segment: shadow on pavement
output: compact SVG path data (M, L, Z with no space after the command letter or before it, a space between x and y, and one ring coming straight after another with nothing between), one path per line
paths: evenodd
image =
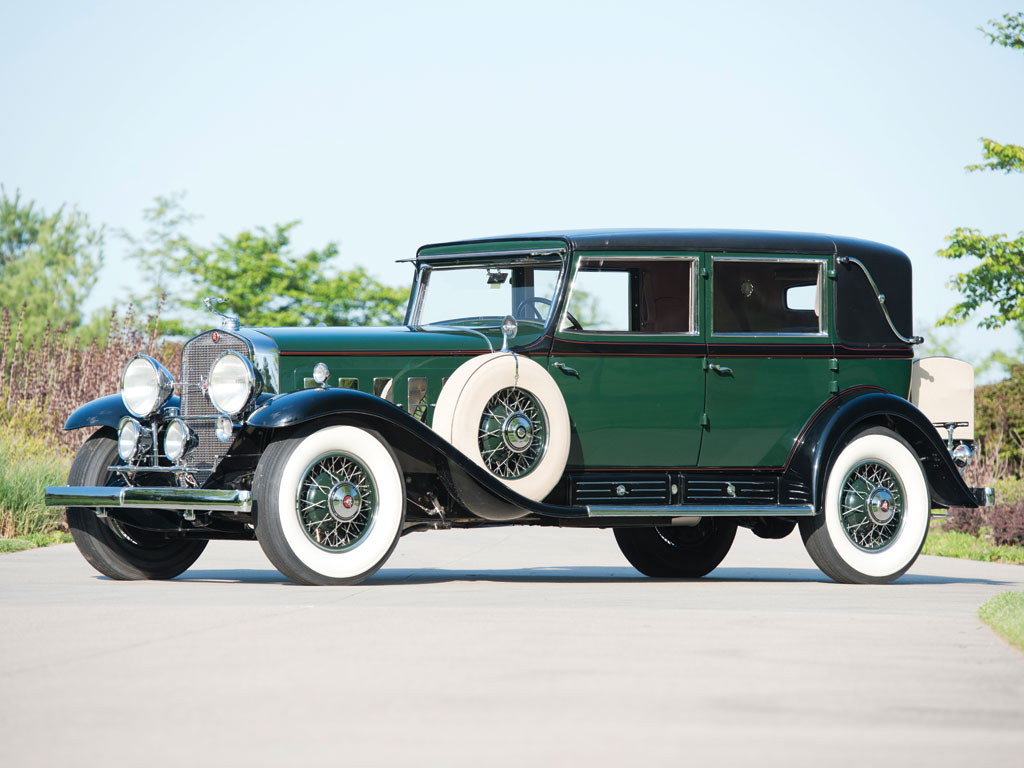
M739 582L803 582L832 583L818 569L768 568L719 568L703 579L649 579L630 567L575 566L571 567L544 567L513 569L423 569L384 568L364 583L369 586L431 584L461 582L534 583L626 583L699 581L709 584ZM292 584L275 569L198 569L188 571L174 580L182 582L238 583L275 583ZM985 579L949 577L909 573L895 582L895 586L907 585L978 584L994 586L1013 586L1012 582Z

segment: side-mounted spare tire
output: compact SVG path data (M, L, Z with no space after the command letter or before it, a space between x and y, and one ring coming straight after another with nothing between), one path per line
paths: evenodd
M570 448L570 423L567 409L558 386L543 367L526 356L509 353L494 353L473 358L462 365L450 376L437 399L432 425L436 432L496 478L518 493L539 502L553 489L563 474Z

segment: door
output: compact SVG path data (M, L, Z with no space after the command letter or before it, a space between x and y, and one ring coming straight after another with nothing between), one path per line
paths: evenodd
M707 349L699 322L697 279L700 254L634 253L608 253L595 256L581 255L569 300L568 313L553 343L548 369L560 388L567 406L573 431L568 465L572 468L671 468L697 465L702 434L700 423L704 410L704 357Z
M830 292L825 290L828 256L773 256L742 254L705 254L704 322L708 330L706 418L699 464L703 467L752 468L782 467L786 462L797 437L818 407L831 396L834 365L833 339L829 330Z

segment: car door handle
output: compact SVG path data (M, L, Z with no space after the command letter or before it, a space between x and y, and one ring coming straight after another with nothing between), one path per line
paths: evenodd
M711 370L722 375L733 375L733 370L729 367L713 363L708 366L710 370Z
M572 368L561 362L556 362L552 364L556 368L560 370L567 375L574 376L579 379L580 375L576 369Z

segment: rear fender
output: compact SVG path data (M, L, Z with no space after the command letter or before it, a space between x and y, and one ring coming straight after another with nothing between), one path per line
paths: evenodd
M793 456L783 475L783 488L808 487L812 489L815 508L821 511L828 473L838 453L855 434L870 427L881 426L896 432L908 442L919 457L928 481L933 507L977 507L978 501L963 479L935 428L921 411L904 398L873 388L857 388L840 394L832 400L816 415L798 439Z

